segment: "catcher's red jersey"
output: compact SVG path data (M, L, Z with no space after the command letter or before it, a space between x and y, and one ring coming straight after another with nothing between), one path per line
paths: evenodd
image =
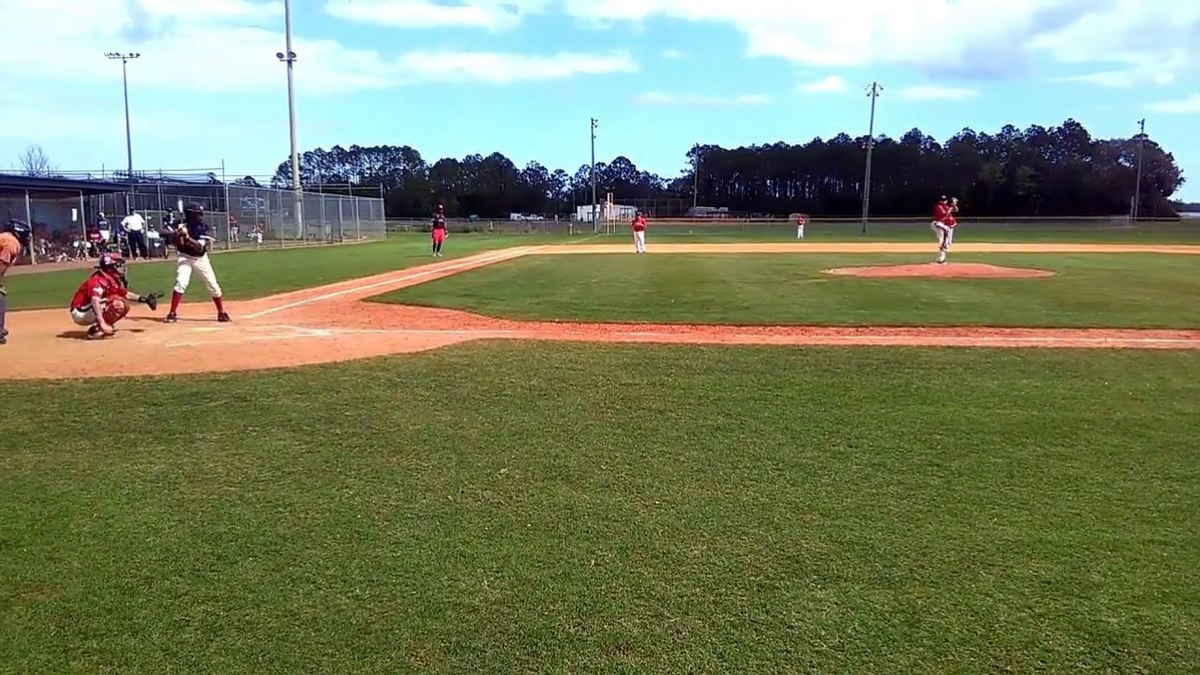
M86 310L91 304L93 297L98 295L106 299L114 297L124 297L126 290L120 281L103 272L95 272L78 288L72 299L70 308L76 310Z

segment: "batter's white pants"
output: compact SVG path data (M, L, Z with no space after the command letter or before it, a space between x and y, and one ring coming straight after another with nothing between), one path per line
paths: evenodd
M635 251L637 253L645 253L646 249L645 240L645 231L635 231L634 233Z
M176 293L182 294L186 293L193 271L199 274L211 296L215 298L222 297L222 290L218 282L209 257L207 254L197 257L180 254L177 260L176 279L174 289Z

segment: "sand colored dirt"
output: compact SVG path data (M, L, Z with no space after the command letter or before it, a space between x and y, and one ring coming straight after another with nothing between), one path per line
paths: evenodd
M1050 271L1025 268L1015 268L973 263L952 263L942 264L929 263L921 264L849 267L824 270L826 274L867 278L956 278L979 279L1020 279L1052 277L1056 274Z
M596 342L750 345L792 345L1200 349L1200 330L1057 330L981 328L767 327L596 324L499 320L457 311L366 303L369 297L527 255L629 252L629 247L564 246L515 248L244 302L228 303L236 323L218 325L210 303L185 303L178 324L166 325L143 307L137 307L115 338L102 341L84 341L84 331L70 322L66 308L9 313L10 343L0 348L0 371L9 379L54 379L241 371L343 361L390 354L418 352L477 340L509 339ZM780 252L825 253L824 249L802 245L658 246L651 253ZM907 245L869 244L848 249L860 253L907 252ZM1140 247L1143 252L1196 254L1200 247ZM1127 247L1090 247L1063 252L1126 252ZM1042 246L1014 249L1012 245L999 245L1006 252L1046 252Z

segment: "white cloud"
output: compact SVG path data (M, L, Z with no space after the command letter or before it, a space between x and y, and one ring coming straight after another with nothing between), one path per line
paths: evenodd
M763 105L770 103L770 96L763 94L750 94L723 96L708 96L696 94L671 94L662 92L650 91L636 95L633 99L634 104L668 107L745 107Z
M540 81L566 78L576 75L592 75L635 72L639 68L628 53L618 52L603 55L566 52L547 57L491 52L420 51L405 53L398 61L397 76L407 73L411 81L454 82L476 81L497 84L505 84L523 81Z
M662 53L662 57L666 59L676 60L684 58L685 54L681 50L675 49L665 49Z
M1060 63L1153 67L1158 71L1176 75L1200 62L1200 3L1171 0L959 0L845 0L835 3L810 3L793 0L635 0L563 0L568 13L587 23L603 26L665 18L732 26L745 38L747 56L769 56L811 66L838 68L877 66L917 67L931 73L992 77L1022 72L1041 56Z
M1174 81L1174 76L1169 73L1150 73L1136 69L1118 69L1101 71L1079 75L1056 78L1051 81L1060 82L1069 82L1089 84L1107 88L1130 88L1150 84L1167 85Z
M1155 112L1170 114L1200 114L1200 94L1195 94L1187 98L1176 100L1163 101L1152 103L1146 106L1146 109Z
M325 12L336 18L352 21L378 24L392 27L422 30L452 27L476 28L497 31L511 29L519 25L527 15L543 13L547 8L547 0L468 0L454 4L445 4L431 0L328 0L325 4Z
M284 49L282 3L272 0L103 0L0 0L0 15L5 17L5 39L0 41L0 72L41 85L120 83L120 66L105 59L103 53L114 50L141 52L142 57L129 65L130 87L138 90L167 89L195 94L281 94L285 85L285 68L274 55ZM297 96L326 95L428 82L466 82L509 83L613 72L629 72L637 67L627 54L568 53L542 56L490 52L412 51L396 55L349 46L330 39L313 38L298 30L292 45L298 56L295 72ZM489 8L502 15L509 2L472 1L471 7ZM402 2L398 5L438 7L430 3ZM519 0L516 5L533 7L536 3Z
M947 87L935 85L918 85L900 88L896 92L897 97L903 101L913 102L934 101L961 101L974 98L979 94L976 90L967 88Z
M803 84L797 88L799 92L806 93L832 93L843 92L848 89L848 85L844 79L836 75L830 75L820 80Z

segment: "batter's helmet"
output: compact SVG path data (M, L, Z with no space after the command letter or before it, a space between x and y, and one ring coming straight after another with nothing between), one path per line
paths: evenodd
M204 212L204 208L202 204L194 202L185 205L184 210L185 219L189 222L194 222L203 218Z

